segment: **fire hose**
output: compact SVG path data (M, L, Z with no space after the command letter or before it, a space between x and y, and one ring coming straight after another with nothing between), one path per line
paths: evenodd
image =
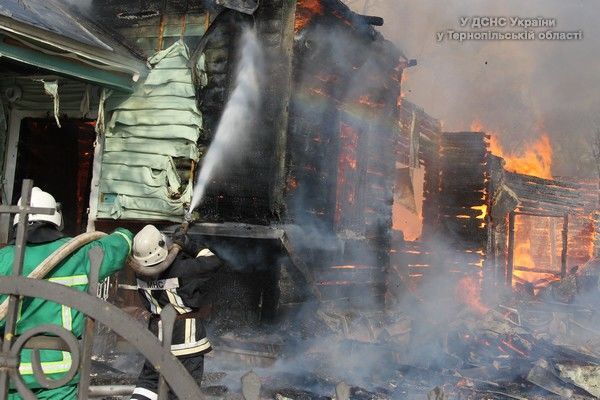
M68 256L80 248L89 243L102 237L106 236L106 233L97 231L92 231L79 235L65 243L51 254L34 269L27 277L35 279L43 279L51 270ZM8 297L0 305L0 320L5 318L8 310Z
M29 274L27 278L39 279L43 279L51 270L68 256L83 246L91 242L107 235L105 232L94 231L81 234L70 240L64 244L52 253ZM182 248L177 244L173 244L169 250L168 254L165 260L158 264L150 267L142 265L132 257L128 257L127 264L133 269L135 273L144 276L155 276L166 270L173 262ZM8 297L0 305L0 320L5 319L8 309ZM182 224L182 232L187 232L190 223L187 221Z

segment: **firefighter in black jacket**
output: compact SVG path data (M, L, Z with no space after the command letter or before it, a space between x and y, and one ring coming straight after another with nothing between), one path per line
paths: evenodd
M137 283L140 294L146 307L152 314L149 323L150 330L160 338L159 315L164 306L171 303L178 312L174 327L171 351L181 362L200 386L204 367L204 355L212 350L200 315L201 307L204 306L212 274L220 266L220 261L208 248L199 248L185 235L176 233L173 237L173 242L183 248L170 266L157 277L150 278L138 276ZM147 225L134 237L133 248L133 257L140 265L149 267L163 262L167 257L169 247L167 239L154 225ZM150 363L146 361L131 399L157 400L158 374ZM170 398L175 398L171 391Z

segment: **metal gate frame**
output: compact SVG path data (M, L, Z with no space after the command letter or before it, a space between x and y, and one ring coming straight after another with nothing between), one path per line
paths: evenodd
M52 214L55 210L30 207L31 190L34 183L30 180L24 180L23 185L21 206L0 206L0 213L20 214L20 219L17 229L13 275L9 277L0 277L0 294L8 295L8 310L0 354L0 400L7 398L11 380L22 398L26 400L36 400L35 395L24 383L19 373L20 354L23 349L32 349L32 368L36 379L42 388L51 389L66 385L80 372L80 378L78 386L78 400L87 399L90 379L91 355L95 323L100 322L122 337L141 353L155 368L159 374L158 399L164 400L168 397L168 385L179 399L192 400L204 400L199 387L185 368L170 351L176 312L172 306L166 306L160 314L163 330L163 338L162 343L143 325L115 306L96 297L100 267L104 254L101 248L95 247L88 252L90 263L89 287L87 293L56 283L21 276L26 241L25 232L29 214ZM82 343L68 330L58 325L48 324L35 327L15 337L19 301L21 297L39 298L76 309L86 316ZM39 349L61 350L70 352L72 361L70 370L60 379L48 379L42 370Z

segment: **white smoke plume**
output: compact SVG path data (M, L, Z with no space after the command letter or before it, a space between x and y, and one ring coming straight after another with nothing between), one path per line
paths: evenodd
M379 30L410 58L417 58L419 65L406 71L408 78L402 87L408 99L423 107L429 114L442 120L445 131L468 130L472 122L477 119L486 127L498 134L508 150L517 151L524 145L535 140L542 131L547 131L553 146L555 162L553 172L557 176L594 177L595 171L589 144L595 128L599 125L600 93L596 89L600 84L600 58L596 49L600 30L597 22L600 17L600 3L588 0L566 1L556 0L507 1L481 0L346 0L347 4L356 12L385 17L385 25ZM460 30L459 18L468 16L541 17L556 19L557 26L551 29L559 31L583 31L583 41L500 41L436 42L435 33L449 29ZM517 30L509 26L506 30Z
M585 123L574 119L569 113L575 106L550 97L566 82L582 89L572 77L575 72L565 70L565 59L557 58L557 53L581 50L582 43L521 43L477 42L458 44L435 44L435 32L456 27L460 16L477 15L544 16L557 18L560 29L575 26L584 30L587 37L593 30L586 19L577 22L568 12L557 13L562 6L554 1L543 2L555 5L556 10L543 11L511 1L499 5L483 0L490 8L469 6L465 2L448 1L443 7L439 1L370 0L372 6L366 13L385 16L387 21L384 31L408 56L419 60L419 66L408 71L409 79L404 89L411 99L442 120L447 130L467 130L473 120L478 119L498 132L515 147L528 140L536 133L536 126L541 120L558 146L563 127L578 127L576 138L583 140L587 134ZM338 380L373 388L381 383L394 383L392 378L402 364L439 371L447 366L450 358L445 343L451 323L471 313L459 292L461 288L446 275L432 273L432 278L423 284L418 295L406 290L389 311L389 318L378 327L393 333L394 324L403 318L411 322L409 342L404 344L406 351L398 360L390 360L385 350L398 345L381 334L374 339L375 346L364 345L373 352L360 351L358 340L349 340L338 330L333 334L322 328L322 319L319 313L329 311L326 306L307 303L296 317L291 316L285 333L286 358L267 369L255 370L261 377L269 377L284 386L281 376L288 373L302 378L301 382L290 385L328 396ZM296 220L301 227L295 247L299 250L335 247L335 238L310 218ZM347 55L356 50L350 42L327 31L316 31L316 40L310 41L315 61L322 52L333 52L342 66L349 61ZM357 72L347 91L363 91L366 80L360 76L379 72L368 63ZM569 91L564 93L583 110L592 110L599 99L590 89L586 89L589 99L580 99ZM351 333L373 328L357 309L355 329L350 325ZM240 138L217 135L213 148L227 148L227 144ZM591 67L573 66L586 80L594 78ZM307 193L291 206L305 210L311 193ZM219 127L231 126L242 132L237 124L245 118L236 118ZM431 247L441 253L450 246L441 242ZM366 290L360 294L365 298L375 298L377 293ZM215 151L216 165L227 159ZM566 72L570 79L552 75ZM330 385L323 388L319 386L326 379ZM393 398L405 398L398 390ZM362 6L352 7L359 12L364 11ZM315 111L315 120L324 117ZM398 375L399 383L408 377ZM553 114L553 110L560 115L563 121ZM208 172L204 184L211 179ZM551 58L555 64L547 64ZM209 364L209 368L219 368Z

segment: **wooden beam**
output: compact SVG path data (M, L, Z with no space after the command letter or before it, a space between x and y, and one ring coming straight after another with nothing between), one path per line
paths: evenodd
M514 256L515 234L515 213L511 212L509 215L508 238L508 257L506 271L505 280L506 284L509 288L512 287L512 283L514 262Z
M562 239L561 267L561 278L565 278L567 271L567 265L568 243L568 231L569 217L568 213L566 213L563 220Z
M548 221L550 233L550 248L551 268L555 268L557 264L556 255L557 248L556 243L556 219L554 218L549 218Z
M539 268L530 268L522 266L514 266L513 270L516 271L520 271L538 273L542 274L542 273L546 274L550 274L557 275L559 274L558 270Z
M534 211L515 211L514 213L517 215L527 216L538 217L560 218L564 218L564 214L552 213L547 212L543 211L536 212Z
M548 186L567 188L578 190L580 190L582 186L581 184L571 182L541 178L528 175L511 172L506 171L506 176L508 180L516 180L526 182L535 183Z

